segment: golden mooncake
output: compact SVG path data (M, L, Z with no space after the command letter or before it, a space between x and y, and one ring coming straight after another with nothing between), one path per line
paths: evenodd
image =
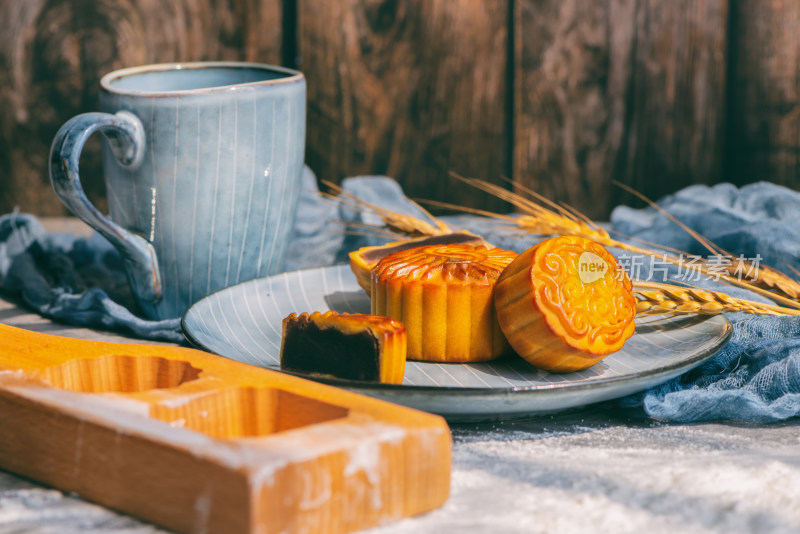
M388 317L363 314L343 314L330 311L323 313L317 312L311 313L291 314L283 320L283 333L280 358L281 369L300 373L354 380L377 381L385 383L400 384L404 376L406 357L406 331L403 324Z
M516 253L500 249L466 245L428 245L395 252L381 259L371 271L371 309L373 314L386 315L403 322L408 334L408 359L439 362L474 362L496 359L510 350L497 322L493 298L494 285L504 268L516 257Z
M491 248L491 246L480 237L467 231L459 231L450 233L391 242L384 245L364 247L349 253L351 271L353 272L360 287L368 293L371 291L370 271L378 262L381 258L398 251L406 249L429 245L445 245L466 244L474 246L485 246Z
M501 275L496 285L495 300L499 324L512 347L523 358L536 367L555 372L567 372L585 369L600 361L603 357L622 348L626 340L633 335L636 304L630 279L611 253L598 243L577 236L563 236L545 240L519 255Z

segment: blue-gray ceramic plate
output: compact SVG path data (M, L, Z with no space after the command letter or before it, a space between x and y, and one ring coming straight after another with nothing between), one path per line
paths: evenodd
M324 381L350 390L445 416L449 420L495 420L545 414L621 397L651 387L688 371L716 353L730 337L732 329L729 320L720 315L711 318L694 316L665 318L651 317L637 321L636 333L623 348L587 370L565 374L555 374L536 369L520 358L513 357L486 363L464 364L440 364L408 361L402 386L339 380ZM369 313L369 298L359 287L348 266L336 266L291 272L254 280L221 290L197 302L183 317L182 327L189 340L201 348L228 358L268 368L279 369L282 321L291 312L333 311Z

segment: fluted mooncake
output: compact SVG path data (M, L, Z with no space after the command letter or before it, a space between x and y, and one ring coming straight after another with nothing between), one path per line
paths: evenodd
M280 358L281 369L300 373L354 380L379 381L385 383L401 384L404 375L406 358L406 331L404 325L391 318L365 314L343 314L330 311L323 313L317 312L311 313L291 314L283 320L283 333Z
M470 362L492 360L510 351L497 322L493 298L494 286L501 272L517 256L513 251L469 245L429 245L395 252L381 259L371 271L371 309L373 314L386 315L403 322L408 334L408 359L441 362Z
M636 304L630 279L611 253L598 243L577 236L563 236L548 239L527 250L512 262L499 278L495 292L495 301L499 323L507 339L516 352L534 366L554 372L565 372L581 370L596 364L605 356L620 349L628 338L633 335Z
M445 245L466 244L474 246L485 246L491 248L489 244L480 237L467 231L459 231L440 235L421 237L388 243L384 245L364 247L350 253L350 267L355 276L358 283L368 294L371 290L370 270L384 257L397 251L429 245Z

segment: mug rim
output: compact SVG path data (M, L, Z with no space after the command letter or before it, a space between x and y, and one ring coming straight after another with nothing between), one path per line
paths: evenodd
M148 64L119 69L105 74L100 81L101 88L107 92L117 94L139 96L173 96L197 94L205 94L222 91L229 91L234 87L247 87L263 85L280 85L299 82L305 78L302 72L287 67L251 62L221 61L200 61L198 62L179 62ZM232 84L201 88L164 91L156 91L133 89L122 89L111 85L113 81L128 76L152 72L185 70L192 69L205 69L207 68L247 68L288 74L288 76L275 79Z

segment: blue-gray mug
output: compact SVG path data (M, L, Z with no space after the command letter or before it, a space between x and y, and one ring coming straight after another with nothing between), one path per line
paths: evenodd
M100 112L81 114L69 120L57 133L50 152L50 176L54 189L67 208L111 242L121 253L133 294L147 317L154 319L178 318L195 301L223 287L282 271L294 220L301 181L305 143L306 89L303 73L285 68L250 63L202 62L142 66L112 72L101 79ZM98 130L104 133L103 164L109 209L107 217L96 209L83 192L79 177L79 156L88 137Z

